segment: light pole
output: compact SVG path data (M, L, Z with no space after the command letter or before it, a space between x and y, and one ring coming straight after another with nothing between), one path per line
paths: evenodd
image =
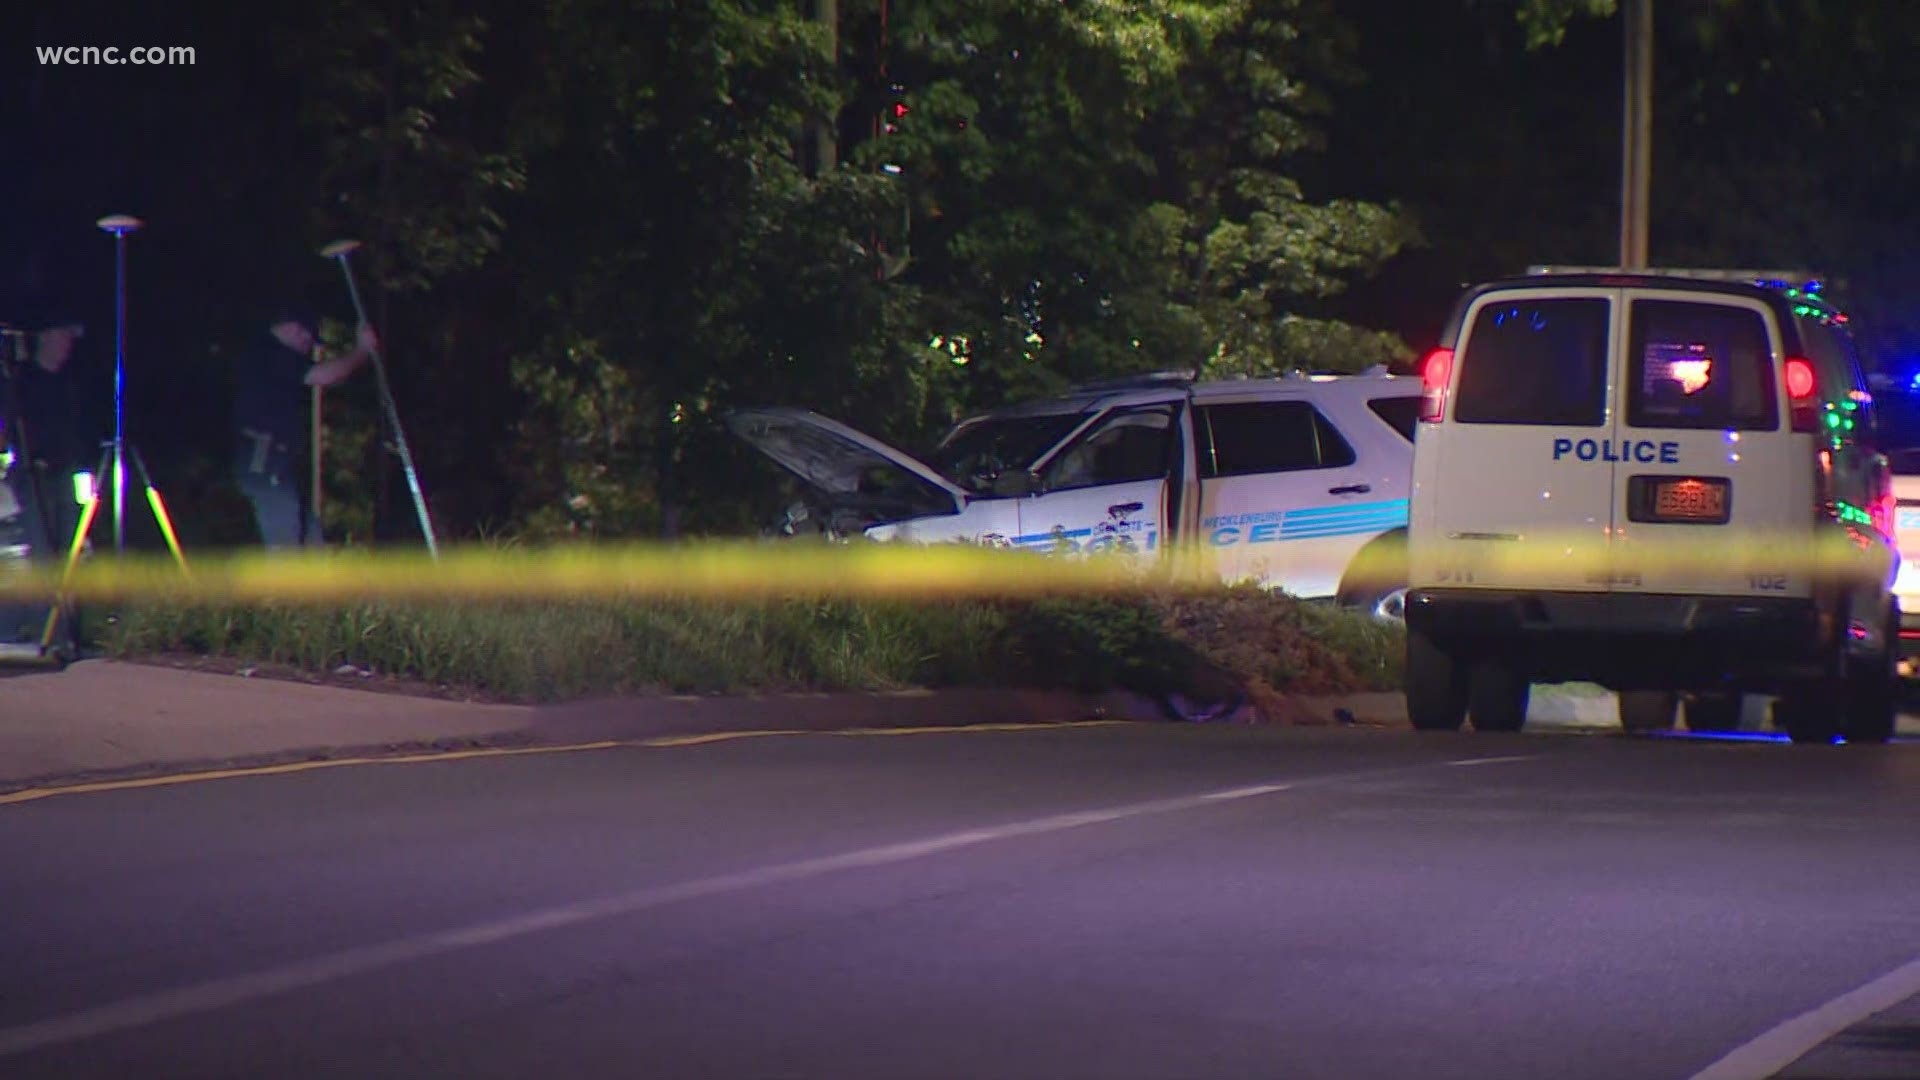
M1652 0L1621 0L1624 29L1624 94L1620 250L1620 262L1623 269L1646 269L1649 261L1649 224L1652 85Z

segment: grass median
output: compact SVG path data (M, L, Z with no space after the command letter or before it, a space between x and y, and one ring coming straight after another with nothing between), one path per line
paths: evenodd
M1079 597L884 600L859 598L666 600L312 602L237 605L161 600L126 603L98 636L106 654L125 659L181 654L268 665L324 676L347 664L379 675L511 701L550 702L613 694L766 692L1009 687L1128 690L1160 699L1274 705L1282 696L1398 688L1402 645L1399 630L1359 616L1241 586Z

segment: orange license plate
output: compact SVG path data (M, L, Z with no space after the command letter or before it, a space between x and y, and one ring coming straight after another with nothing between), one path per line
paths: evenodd
M1728 485L1723 482L1714 482L1698 479L1661 480L1655 484L1653 503L1653 517L1657 520L1695 522L1721 522L1727 519Z

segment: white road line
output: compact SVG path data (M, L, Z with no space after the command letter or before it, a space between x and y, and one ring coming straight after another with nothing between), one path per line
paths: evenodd
M538 933L634 914L675 903L809 879L847 870L890 865L985 844L1147 816L1191 810L1216 803L1391 772L1415 771L1433 766L1415 766L1311 778L1300 782L1249 786L1046 817L764 867L630 892L513 917L335 953L262 971L186 985L0 1030L0 1058L113 1034L156 1023L216 1011L409 963Z
M1782 1023L1736 1049L1693 1076L1690 1080L1764 1080L1777 1074L1822 1043L1860 1021L1892 1007L1920 992L1920 959L1916 959L1879 978L1806 1013Z
M1450 766L1463 767L1528 760L1533 756L1530 755L1508 756L1458 760L1445 763Z
M1200 797L1207 800L1222 801L1259 796L1288 790L1294 785L1288 784L1266 784L1214 792Z

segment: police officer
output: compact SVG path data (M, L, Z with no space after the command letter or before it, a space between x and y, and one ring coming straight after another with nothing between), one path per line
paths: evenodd
M311 387L334 385L361 368L378 344L371 328L362 324L355 349L347 355L315 363L311 359L318 340L319 317L311 308L295 299L272 308L263 326L237 357L235 375L232 471L240 489L252 503L262 540L269 549L323 544L322 530L300 481L302 464L307 464Z
M79 382L83 365L76 354L85 324L66 307L50 302L45 295L34 295L17 306L17 318L10 328L0 400L8 467L5 474L7 507L0 508L0 527L8 549L44 566L56 565L63 556L77 526L80 509L74 488L75 473L89 466L88 453L99 447L85 421ZM37 641L47 614L46 605L17 602L0 605L0 645Z

